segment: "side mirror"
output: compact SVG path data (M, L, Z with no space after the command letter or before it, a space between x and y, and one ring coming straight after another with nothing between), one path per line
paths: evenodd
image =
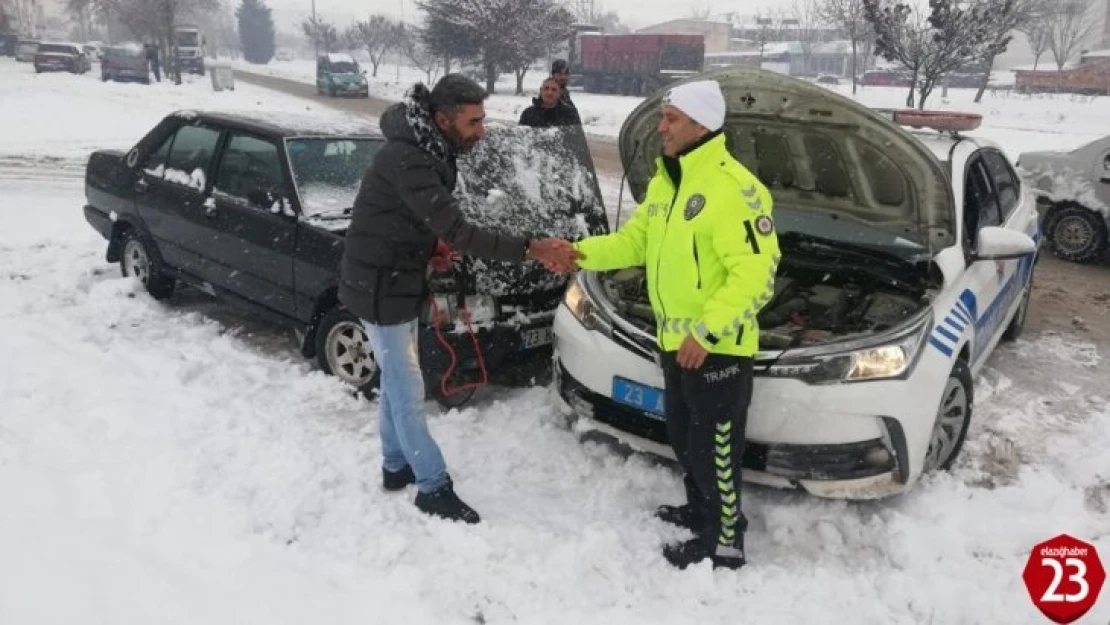
M1024 233L1005 228L992 226L979 229L977 247L973 257L973 261L1018 259L1033 254L1037 251L1037 245L1030 236Z

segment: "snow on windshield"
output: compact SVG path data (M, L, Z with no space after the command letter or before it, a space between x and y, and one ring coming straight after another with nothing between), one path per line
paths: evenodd
M348 212L353 206L365 172L383 143L381 139L335 137L337 138L301 138L288 140L287 145L292 170L299 193L305 220L329 229L340 229L346 227Z
M473 224L493 231L528 237L558 237L577 240L608 227L594 173L585 159L587 147L578 129L513 127L493 126L473 151L459 159L459 178L456 191L467 219ZM558 289L565 284L565 278L530 266L473 259L472 264L478 292L498 295L508 291L519 291L523 282L530 290Z

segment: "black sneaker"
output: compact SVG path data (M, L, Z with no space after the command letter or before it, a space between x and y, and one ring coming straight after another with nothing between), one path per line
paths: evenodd
M406 465L403 469L393 472L387 470L383 468L383 487L388 491L398 491L403 489L408 485L415 483L415 476L411 466Z
M453 521L462 521L469 524L477 524L480 520L478 513L462 501L454 492L452 483L449 479L447 484L435 492L429 493L419 492L414 500L416 505L423 513Z
M701 515L689 504L679 506L665 505L660 506L656 509L655 516L660 519L668 523L687 529L696 533L700 531L702 526Z

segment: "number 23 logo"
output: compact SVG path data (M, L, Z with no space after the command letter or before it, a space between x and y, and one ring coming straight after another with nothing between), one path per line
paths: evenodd
M1053 569L1053 580L1040 599L1045 602L1079 602L1086 599L1090 590L1087 580L1087 568L1085 563L1077 558L1067 558L1062 565L1059 560L1052 558L1042 558L1041 564ZM1065 566L1074 568L1076 572L1068 576L1068 580L1079 585L1081 591L1070 595L1057 593L1065 573Z

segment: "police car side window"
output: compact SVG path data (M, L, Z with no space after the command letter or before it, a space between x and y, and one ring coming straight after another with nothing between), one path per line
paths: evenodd
M1011 213L1017 206L1019 198L1019 181L1003 155L993 150L983 152L983 159L992 179L997 194L1002 222L1006 221Z
M965 242L970 249L974 249L979 229L989 226L996 226L1002 224L997 199L993 191L989 176L981 158L976 158L968 165L965 184L964 211Z

